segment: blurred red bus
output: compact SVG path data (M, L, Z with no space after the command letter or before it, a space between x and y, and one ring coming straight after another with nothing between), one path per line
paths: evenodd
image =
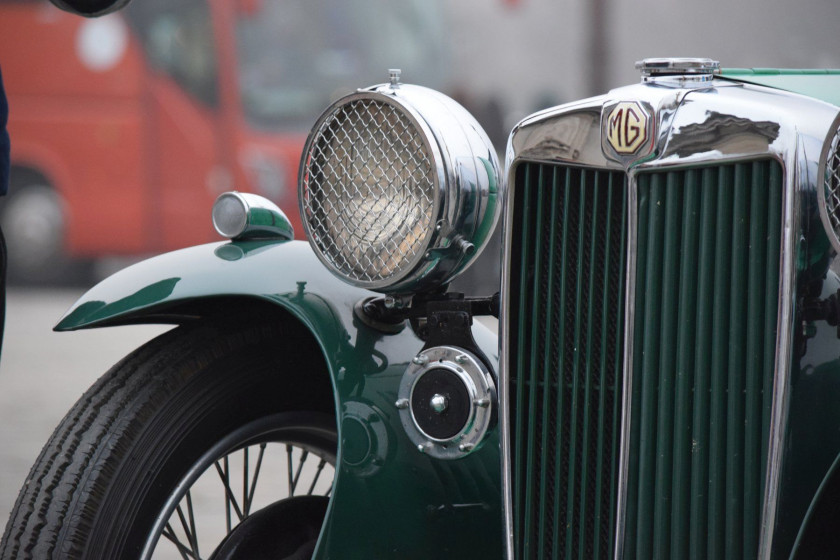
M299 153L305 135L318 113L334 98L362 84L386 81L388 67L401 67L409 81L439 88L444 77L442 19L435 4L421 1L358 0L137 0L120 13L89 21L63 12L42 1L0 1L0 59L10 104L9 130L12 138L12 181L10 193L0 208L0 220L9 245L9 277L24 282L61 281L80 263L104 256L151 254L215 239L209 215L215 197L226 190L257 192L275 201L288 215L301 235L297 212L296 181Z

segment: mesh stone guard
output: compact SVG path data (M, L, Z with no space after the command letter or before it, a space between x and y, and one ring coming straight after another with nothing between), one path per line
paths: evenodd
M374 285L406 271L423 255L433 228L435 197L434 165L425 140L406 115L395 106L375 99L356 99L335 108L322 124L318 135L305 157L303 209L306 223L316 246L323 256L340 274L360 283Z

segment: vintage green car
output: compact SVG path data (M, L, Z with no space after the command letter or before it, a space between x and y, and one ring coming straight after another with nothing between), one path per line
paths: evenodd
M840 239L840 74L823 71L723 70L710 59L650 59L640 62L641 83L535 114L516 125L507 146L505 179L494 148L475 120L453 101L434 91L402 83L394 70L388 83L355 92L329 107L312 129L301 160L299 198L309 244L296 242L281 210L251 194L226 193L215 203L213 223L230 241L170 253L130 267L93 288L60 320L59 330L154 322L179 325L124 359L89 390L59 426L26 481L3 536L0 558L426 559L433 558L834 558L840 550L840 303L836 259ZM447 292L450 281L474 261L503 214L502 284L497 295ZM498 335L474 318L498 316Z

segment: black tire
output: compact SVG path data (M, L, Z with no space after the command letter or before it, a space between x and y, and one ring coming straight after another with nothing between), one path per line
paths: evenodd
M172 513L205 465L210 475L221 479L221 470L228 472L228 457L249 456L243 447L268 442L282 442L298 450L288 454L289 467L299 469L300 458L315 457L321 466L335 461L336 432L329 380L314 342L278 325L254 319L249 323L234 320L174 329L140 348L116 365L82 396L55 431L33 467L13 509L0 546L0 558L122 559L139 558L144 548L166 532L166 523L154 523L167 506ZM218 503L239 512L246 509L240 495L239 507L231 508L225 494L243 484L229 482ZM181 525L185 506L171 516L173 526ZM319 483L328 496L331 483L328 472ZM296 494L314 491L302 483ZM192 501L185 526L192 525ZM239 521L235 513L226 532ZM269 504L287 496L268 497ZM202 549L203 559L213 550Z

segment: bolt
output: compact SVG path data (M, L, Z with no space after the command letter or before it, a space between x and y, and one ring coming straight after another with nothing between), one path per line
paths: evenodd
M409 400L406 398L400 398L402 399L398 399L395 403L396 408L401 410L403 409L407 409L409 406Z
M423 366L427 364L429 361L429 357L424 354L420 354L411 359L414 364Z
M468 356L464 354L463 354L456 356L455 361L455 362L462 365L467 363L469 360Z
M400 83L401 71L400 69L389 69L389 75L390 85L392 89L399 87Z
M463 443L458 446L459 451L464 452L468 452L472 451L475 447L475 444L471 443Z
M391 297L390 295L385 297L384 302L385 307L389 309L393 309L396 305L396 300L392 295Z
M444 412L448 408L449 400L446 396L438 393L433 396L430 401L430 406L435 413L440 414Z
M424 443L418 444L417 448L420 453L425 453L432 448L432 444L429 442Z
M475 405L482 408L487 408L490 404L490 399L488 398L479 398L481 399L476 399L474 402Z

